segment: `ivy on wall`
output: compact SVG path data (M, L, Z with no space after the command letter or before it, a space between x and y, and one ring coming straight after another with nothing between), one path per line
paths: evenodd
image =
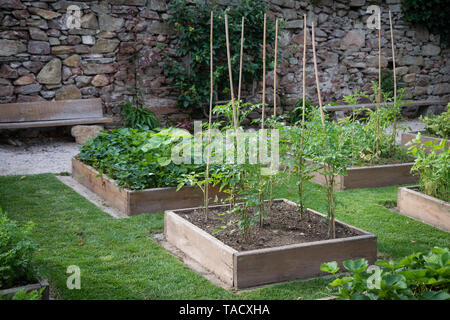
M405 21L416 23L425 27L430 31L436 34L440 34L442 44L443 42L448 47L450 43L450 6L448 0L403 0L402 7Z
M177 52L180 61L167 57L165 68L169 77L180 90L178 98L178 106L191 109L195 113L200 114L209 105L210 57L209 47L210 25L210 11L214 10L214 69L215 95L220 100L228 100L230 96L226 50L226 46L224 14L227 13L228 17L230 42L230 50L235 90L237 90L239 71L240 52L241 18L245 18L245 33L243 71L243 85L248 87L255 80L259 81L262 77L262 68L263 17L267 9L265 1L249 0L239 0L233 3L233 6L226 8L213 4L209 1L199 1L189 5L186 0L175 0L170 2L169 12L171 16L169 21L175 28L179 42ZM267 31L266 39L268 45L273 42L275 31L275 22L267 18ZM268 71L272 65L273 61L271 50L266 55L266 65Z

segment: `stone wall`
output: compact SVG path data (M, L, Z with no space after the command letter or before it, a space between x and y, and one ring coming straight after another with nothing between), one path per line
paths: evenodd
M105 111L119 119L117 106L129 93L129 88L136 85L136 74L141 81L138 86L144 93L146 105L160 115L176 122L189 116L176 107L177 90L170 82L164 72L165 54L174 57L177 43L173 29L166 23L168 2L163 0L138 0L72 1L42 0L38 1L0 0L1 11L0 16L0 103L101 97L105 104ZM285 27L279 38L280 64L278 70L278 98L284 110L290 110L301 95L301 65L303 41L302 26L304 13L308 14L308 25L316 21L316 37L322 94L324 103L341 102L343 96L355 90L369 90L370 82L377 79L378 49L377 31L368 29L365 23L368 16L366 10L369 0L332 1L324 0L312 1L270 0L269 5L269 18L285 18ZM383 29L383 67L390 69L392 65L387 6L392 10L397 54L397 70L401 87L406 87L406 98L421 99L441 97L450 98L450 80L449 49L442 49L438 35L430 34L427 30L401 21L401 0L387 0L383 5L382 25ZM312 101L317 101L311 50L309 45L307 60L307 94ZM77 29L67 27L67 10L70 5L77 5L81 10L81 28ZM268 72L268 103L273 101L271 87L273 83L273 72ZM260 101L260 82L256 94L248 100ZM412 115L418 111L412 110Z

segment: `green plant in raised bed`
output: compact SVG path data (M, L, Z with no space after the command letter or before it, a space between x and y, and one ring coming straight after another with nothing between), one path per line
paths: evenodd
M347 169L352 163L352 155L354 152L354 147L350 136L341 134L342 128L338 123L331 121L324 121L323 124L319 113L315 112L313 119L305 124L306 130L310 130L311 134L306 151L311 157L313 161L321 166L320 174L324 177L326 183L325 187L328 199L328 207L327 214L329 226L329 236L335 239L335 213L336 203L334 191L336 179L339 175L346 175Z
M364 259L354 260L348 260L343 262L344 268L352 274L340 278L336 277L334 281L330 284L333 293L340 299L363 300L450 300L449 287L450 289L450 252L448 248L440 248L436 247L428 252L419 252L395 261L379 260L375 264L380 267L368 271L368 261ZM334 261L322 264L320 269L325 272L335 275L339 270L338 264Z
M450 135L450 102L447 106L447 110L441 114L437 116L432 116L420 117L420 119L426 123L425 129L425 133L445 139L449 139Z
M419 176L419 185L422 191L426 194L440 199L445 201L450 202L450 150L445 139L440 142L431 140L424 143L421 142L421 134L419 133L416 138L408 143L409 147L408 152L416 157L414 164L411 171ZM442 152L438 153L437 150L445 150ZM431 148L428 153L426 147Z
M194 172L200 172L205 169L203 164L196 164L191 160L192 164L174 163L171 157L173 147L182 142L184 138L190 139L191 135L186 131L178 128L159 129L154 131L125 128L111 130L110 134L104 131L81 147L78 159L117 181L119 186L137 190L161 187L177 187L178 181L183 174Z
M32 262L34 253L37 251L37 244L28 237L34 225L32 221L22 226L7 217L6 213L0 208L0 289L9 288L36 280L36 274Z

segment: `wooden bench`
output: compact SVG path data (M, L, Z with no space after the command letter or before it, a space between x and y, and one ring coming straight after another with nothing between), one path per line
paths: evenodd
M91 99L62 100L56 101L44 101L24 103L0 104L0 129L15 129L37 127L66 126L84 124L92 124L109 123L113 121L111 118L105 117L103 115L101 99L97 98Z
M330 112L341 111L350 111L354 109L367 108L371 109L375 109L377 106L377 104L369 103L364 104L346 105L328 106L326 107L326 111ZM449 102L448 99L446 100L430 100L408 101L404 101L404 102L403 106L408 107L424 106L437 105L445 105ZM387 105L391 105L394 103L387 103ZM383 106L383 104L380 105Z

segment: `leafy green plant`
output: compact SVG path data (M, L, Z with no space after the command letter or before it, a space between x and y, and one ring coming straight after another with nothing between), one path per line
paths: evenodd
M9 288L21 283L35 280L35 271L32 264L33 256L37 249L37 244L30 239L29 235L35 223L30 222L23 226L8 218L5 212L0 207L0 288Z
M152 111L148 110L143 107L143 102L140 94L135 94L131 101L128 97L125 103L119 105L124 122L124 126L135 129L141 129L152 130L157 128L160 126L160 122Z
M449 202L450 200L450 150L447 145L447 141L443 140L440 142L436 140L431 140L424 143L421 142L421 134L419 133L416 138L408 143L409 147L408 152L416 157L414 164L410 171L419 176L419 185L422 191L426 194L443 200Z
M450 286L450 253L448 248L440 248L436 247L428 252L419 252L395 261L383 260L376 261L377 268L369 268L368 260L364 259L343 261L343 266L350 274L349 276L337 277L330 284L333 293L340 299L363 300L450 300L449 290ZM337 261L321 264L320 270L335 275L340 270Z
M335 239L335 213L336 203L334 191L338 175L346 175L347 169L352 163L352 155L354 152L354 144L352 143L351 136L341 134L342 128L338 123L331 121L327 121L323 124L319 113L315 112L313 119L305 124L306 130L310 130L312 134L309 140L306 151L314 162L320 166L320 173L324 178L326 182L325 186L328 199L328 208L327 213L329 225L329 236Z
M447 1L443 0L404 0L402 3L403 19L406 21L416 23L425 27L433 33L440 34L442 42L448 46L450 43L450 25L448 17L450 16L450 8Z
M233 2L231 6L226 8L209 1L196 1L190 4L185 0L170 1L169 11L170 15L168 22L174 26L179 42L176 52L180 59L167 58L165 68L169 77L179 89L178 106L186 108L192 108L194 112L203 111L203 107L208 105L209 99L209 64L209 55L210 11L214 10L214 61L215 69L214 73L215 93L219 100L229 98L230 94L229 89L226 85L228 81L228 73L226 63L226 48L224 20L224 13L228 14L232 70L239 70L241 18L245 17L245 34L243 68L242 80L244 85L251 84L262 77L262 58L261 49L263 16L267 9L265 2L254 0L241 0ZM275 23L268 18L267 23L267 40L274 39ZM271 68L271 53L267 54L267 68ZM237 81L238 73L232 74L236 83ZM185 64L178 61L187 61Z
M181 143L186 139L187 143L191 141L192 135L186 131L178 128L159 129L154 131L125 128L113 129L110 133L106 132L101 133L81 147L78 159L117 181L119 186L137 190L149 188L176 186L181 176L191 172L198 172L204 170L204 164L195 164L193 158L188 159L191 164L175 163L172 159L172 148Z
M426 124L425 128L425 132L431 135L446 139L449 139L450 135L450 102L447 106L447 110L441 114L437 116L432 116L420 117L420 120L424 121Z

